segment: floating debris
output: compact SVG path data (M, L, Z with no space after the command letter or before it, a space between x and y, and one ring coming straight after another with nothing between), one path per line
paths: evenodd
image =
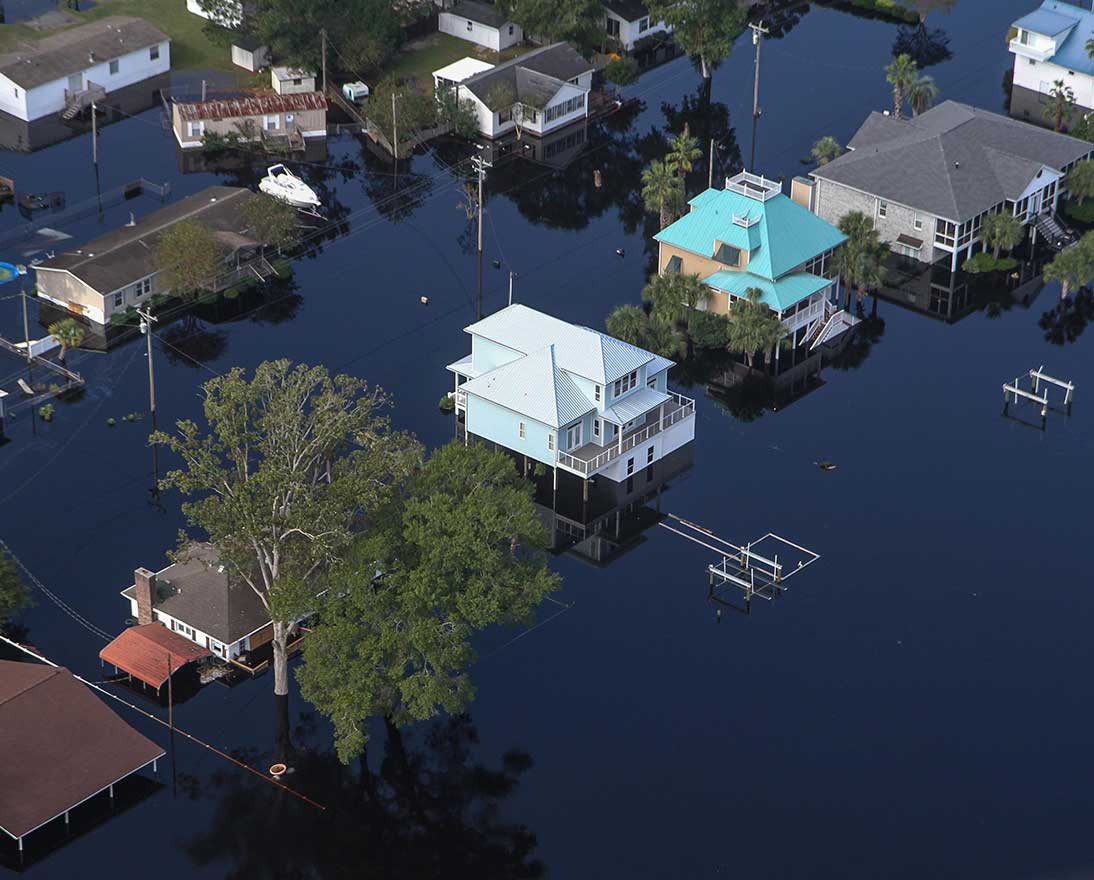
M428 305L429 301L429 297L424 295L420 296L420 303L424 305Z
M624 257L625 255L625 250L622 248L617 248L615 252L619 257Z
M825 461L815 462L815 463L821 470L828 471L833 471L837 469L838 465L832 461L826 460Z

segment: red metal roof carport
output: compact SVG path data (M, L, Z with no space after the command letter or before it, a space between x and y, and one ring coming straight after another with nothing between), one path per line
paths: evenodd
M212 655L210 651L169 630L160 623L150 623L129 628L118 636L100 652L100 658L157 690L179 669L196 660Z

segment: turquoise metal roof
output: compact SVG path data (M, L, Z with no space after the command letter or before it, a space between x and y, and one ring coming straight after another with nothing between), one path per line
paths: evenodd
M776 311L784 311L833 283L831 280L805 272L797 272L784 276L775 282L755 275L751 272L724 270L712 275L703 280L705 284L721 291L741 297L746 297L749 288L757 288L763 292L762 301L770 308Z
M691 200L692 211L654 236L657 240L708 257L713 257L716 240L750 251L748 274L774 280L844 242L847 238L838 229L781 193L763 201L729 190L708 189ZM734 221L734 217L756 218L757 222L747 228Z

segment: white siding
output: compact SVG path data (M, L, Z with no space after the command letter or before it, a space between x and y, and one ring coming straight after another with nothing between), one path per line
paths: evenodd
M543 135L586 117L588 112L588 90L566 83L543 111L538 111L538 118L534 122L526 118L523 128L526 132L537 135ZM480 132L487 137L495 138L513 130L516 126L512 119L499 123L498 114L493 112L466 87L460 86L460 98L470 99L474 105L478 119ZM545 120L546 110L563 104L580 95L584 96L581 106L568 113L559 116L549 121Z
M519 43L524 39L521 27L510 22L502 25L500 29L487 26L469 19L455 12L441 12L438 17L438 31L465 40L495 51L501 51Z
M1084 73L1072 72L1050 61L1039 62L1016 54L1014 67L1013 84L1047 96L1056 80L1061 80L1074 91L1076 102L1082 107L1094 110L1094 77Z
M187 11L211 21L212 17L201 8L200 0L186 0ZM239 20L241 15L241 11L237 11L234 15L226 16L224 20L217 22L225 26L233 27L239 24Z
M625 50L631 51L638 40L659 33L667 33L672 30L662 21L655 22L651 21L645 30L639 30L640 21L629 22L608 9L605 9L606 19L615 21L619 27L618 39Z

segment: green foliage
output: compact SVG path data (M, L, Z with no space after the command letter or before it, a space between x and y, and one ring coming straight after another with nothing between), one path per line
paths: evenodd
M110 427L114 427L116 424L116 420L114 417L110 417L106 420L106 424Z
M644 347L648 341L649 320L644 310L640 307L632 305L618 305L608 316L606 320L606 331L611 336L633 345Z
M240 211L241 217L256 239L264 245L280 249L290 247L297 239L299 229L297 209L287 203L261 192L254 195L244 203Z
M28 589L20 574L16 563L6 550L0 549L0 631L9 622L14 615L33 606L33 602Z
M516 101L516 92L511 83L503 79L496 82L487 90L484 101L488 108L495 112L505 111L513 106Z
M1076 200L1068 198L1062 203L1062 210L1067 217L1081 224L1094 224L1094 200L1090 201L1083 205L1079 205Z
M156 260L160 283L174 295L187 300L196 298L199 293L215 286L217 276L221 268L224 252L208 227L194 220L184 220L167 228L156 243Z
M526 35L553 41L566 40L576 43L586 51L594 49L600 44L602 11L599 0L500 0L498 5L516 24L520 25Z
M626 86L638 80L640 73L638 64L631 56L621 56L608 62L603 71L605 80L618 86Z
M275 693L288 694L286 647L292 622L313 609L323 578L354 542L354 530L386 502L389 493L420 461L420 447L411 436L390 431L386 395L359 379L343 375L331 377L326 369L279 360L261 363L250 380L240 367L203 384L205 428L190 420L177 422L177 433L154 432L151 442L163 445L182 458L182 467L167 474L161 487L177 489L189 499L181 508L189 524L209 537L224 564L259 596L274 621Z
M706 298L708 290L696 274L666 273L651 277L642 294L643 300L651 304L650 319L656 322L672 325L684 314L690 327L693 312Z
M1065 183L1067 188L1079 205L1083 204L1087 198L1094 196L1094 160L1084 160L1077 163L1067 174Z
M38 414L45 422L51 422L55 414L55 407L51 402L38 407Z
M825 165L842 154L845 150L833 136L825 136L818 139L814 144L811 150L811 157L820 165Z
M1001 250L1009 251L1019 244L1024 235L1024 228L1019 220L1009 213L1002 212L987 215L983 220L980 235L986 247L992 249L994 260L998 260Z
M368 718L383 716L398 725L464 710L475 694L468 670L476 655L470 637L490 625L528 623L536 607L560 582L546 564L547 535L532 502L533 487L518 476L509 456L483 446L454 443L436 450L416 475L400 482L388 505L372 519L372 528L355 540L344 560L332 573L330 598L321 609L320 622L304 645L304 664L298 674L302 694L333 722L339 757L347 763L366 747Z
M928 75L919 75L908 85L907 96L914 116L924 112L938 99L939 89L932 77Z
M1083 114L1074 124L1069 127L1068 134L1076 138L1090 142L1094 142L1094 113L1089 112Z
M1018 266L1018 261L1010 257L997 258L987 251L983 251L966 260L961 268L969 274L981 274L996 271L1010 271Z
M917 62L909 55L900 53L885 69L886 79L892 85L894 116L899 119L903 116L904 105L910 90L918 78L919 74Z
M1043 270L1043 278L1047 281L1059 281L1062 286L1062 296L1067 297L1071 290L1089 285L1094 278L1094 231L1085 233L1078 243L1061 251Z
M912 23L918 22L919 18L915 12L904 8L894 0L847 0L851 5L866 10L871 11L892 19Z
M438 120L449 125L454 133L465 138L474 138L479 132L478 119L474 103L468 99L459 99L456 86L443 86L435 91L436 111Z
M398 127L399 138L404 144L409 142L416 131L430 127L436 118L436 105L432 96L420 94L389 77L383 80L371 91L367 107L367 118L378 127L389 142L394 145L396 123ZM393 115L392 95L395 96Z
M720 350L725 349L729 343L729 321L726 316L706 311L696 311L692 318L691 335L693 344L697 349Z
M223 135L215 132L208 132L203 135L201 143L203 151L211 157L227 151L247 147L239 132L234 131Z
M879 240L879 234L868 217L859 211L851 211L840 219L839 228L849 238L834 254L834 267L848 287L848 299L850 286L857 288L860 300L865 290L881 285L885 280L884 261L889 253L887 245Z
M60 345L59 361L64 364L68 349L78 347L85 337L85 329L75 318L64 318L49 325L48 332Z
M735 298L730 307L730 317L727 336L727 347L730 351L743 354L749 366L752 367L754 356L761 352L771 350L783 342L787 334L776 313L762 302L762 291L750 287L747 291L747 298Z
M674 166L679 177L683 180L687 173L691 172L695 161L701 157L703 153L698 144L698 139L690 135L689 124L685 124L684 129L670 140L669 151L665 159L666 164Z
M664 21L673 28L675 40L688 55L699 61L703 79L710 79L714 68L729 56L734 41L745 26L746 7L735 0L654 0L648 4L651 21Z
M1048 99L1043 109L1043 117L1052 123L1055 131L1060 132L1075 113L1077 106L1073 89L1065 84L1063 80L1055 80L1048 94Z
M439 403L439 409L444 413L448 414L453 412L456 407L455 399L451 393L446 393L441 396Z
M675 172L675 167L666 160L654 160L642 173L641 179L642 185L641 195L647 212L659 214L660 229L666 228L683 209L685 201L684 194L684 182Z

